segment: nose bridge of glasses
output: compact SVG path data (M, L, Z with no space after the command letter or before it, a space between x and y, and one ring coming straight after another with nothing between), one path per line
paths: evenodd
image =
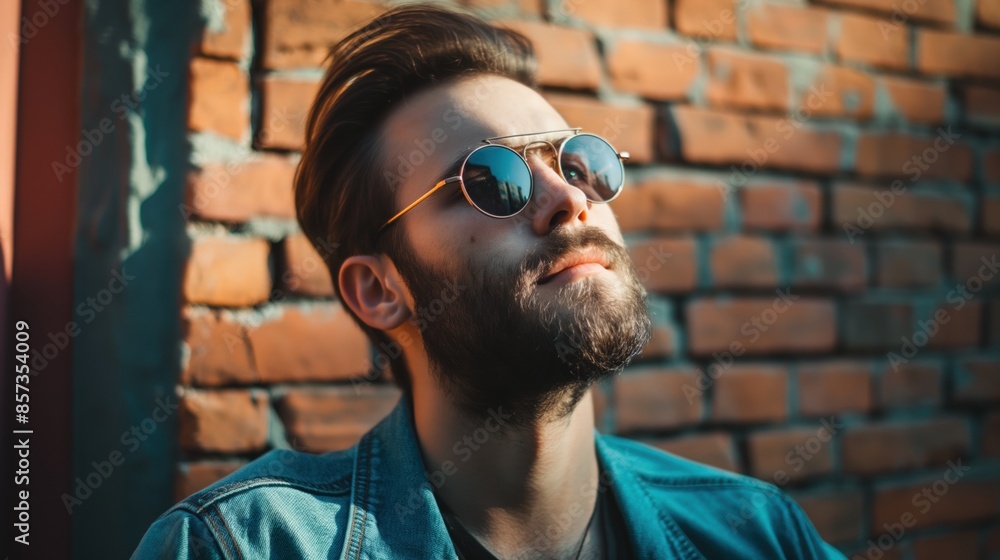
M546 141L536 141L528 144L523 147L521 155L530 167L533 161L537 161L559 173L558 158L558 149L552 142Z

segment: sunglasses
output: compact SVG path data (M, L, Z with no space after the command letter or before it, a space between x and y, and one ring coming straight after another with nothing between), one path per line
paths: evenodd
M483 140L485 145L477 147L462 160L458 174L441 180L430 190L391 218L379 230L379 234L409 211L443 187L458 182L468 203L485 215L495 218L511 218L526 208L533 193L533 177L528 162L530 158L539 157L558 172L567 183L583 191L588 201L596 203L608 203L620 194L624 181L623 162L629 158L628 152L618 152L605 140L597 135L580 132L579 128L494 137ZM520 151L494 142L520 137L547 135L557 133L571 133L557 142L538 141L527 143Z

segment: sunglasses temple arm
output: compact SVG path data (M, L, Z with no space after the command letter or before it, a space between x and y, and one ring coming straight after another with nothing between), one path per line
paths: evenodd
M390 219L379 229L379 234L406 213L426 199L438 190L446 185L460 180L460 176L453 176L440 181L431 189L412 203L403 209Z

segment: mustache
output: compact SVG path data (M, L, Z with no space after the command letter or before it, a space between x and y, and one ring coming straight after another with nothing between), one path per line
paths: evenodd
M569 230L560 227L552 231L540 245L532 250L522 261L517 276L527 283L533 283L543 278L547 272L562 258L571 252L588 247L593 247L603 252L608 259L609 267L614 270L621 270L623 265L629 262L630 258L625 248L613 240L600 228L593 226L585 226L581 229Z

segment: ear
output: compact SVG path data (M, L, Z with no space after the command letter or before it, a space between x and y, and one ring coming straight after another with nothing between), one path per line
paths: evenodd
M393 263L384 255L355 255L348 258L340 267L338 280L343 302L367 325L382 330L392 330L404 322L412 314L408 301L408 293Z

